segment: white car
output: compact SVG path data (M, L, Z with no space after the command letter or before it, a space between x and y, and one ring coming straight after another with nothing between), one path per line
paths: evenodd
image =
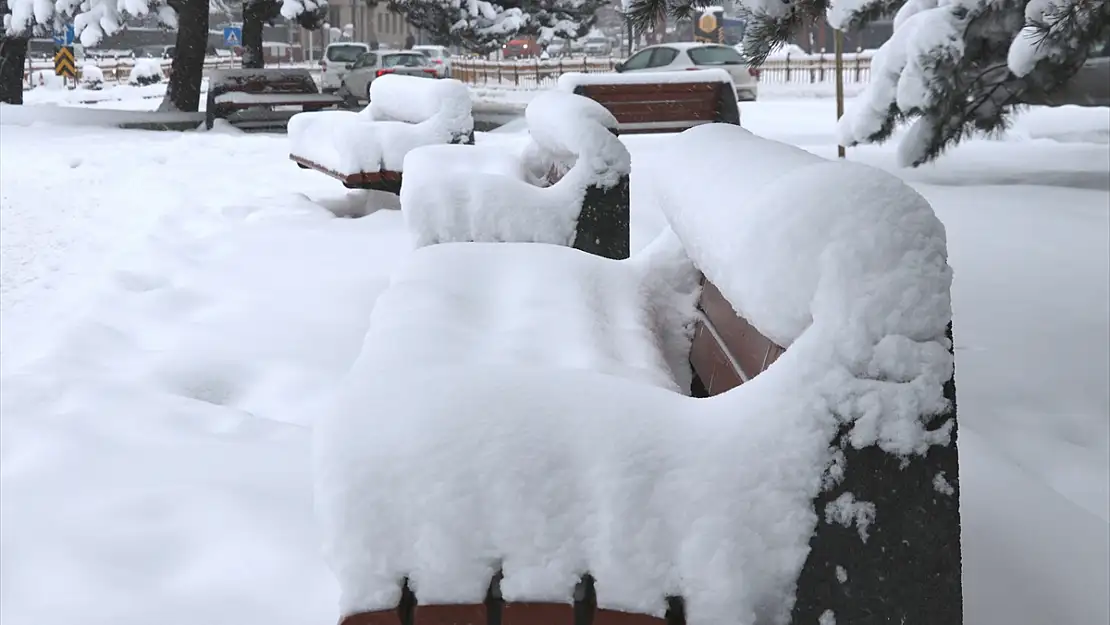
M436 70L436 78L450 78L452 73L452 68L451 55L447 47L434 45L415 45L412 49L423 53L428 57L431 64Z
M320 61L320 66L322 71L321 88L322 93L333 93L339 90L343 83L343 79L348 70L348 65L352 64L363 54L370 51L370 45L363 43L353 42L332 43L326 47L324 56Z
M753 101L757 99L758 91L758 71L750 67L735 49L724 45L699 43L666 43L643 48L615 67L618 73L683 71L697 69L720 68L726 70L732 78L735 87L738 101Z

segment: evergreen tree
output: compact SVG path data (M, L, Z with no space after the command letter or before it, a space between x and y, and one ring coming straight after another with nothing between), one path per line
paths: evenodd
M440 45L456 45L472 51L484 53L496 50L505 42L517 36L534 36L542 42L555 38L577 38L585 35L594 24L596 11L606 4L606 0L507 0L501 3L483 0L387 0L390 10L404 14L408 22L431 35L434 42ZM367 0L373 5L381 1Z
M831 0L740 0L748 24L743 44L744 54L752 64L761 64L775 47L788 41L793 33L825 16L832 27L851 32L881 17L894 15L894 34L872 57L871 81L858 106L840 122L840 141L844 146L885 141L902 122L911 124L898 149L902 165L920 165L934 159L948 147L973 134L1004 130L1012 112L1026 102L1057 90L1078 71L1092 50L1103 46L1110 35L1110 0ZM639 25L645 25L660 11L686 16L708 2L704 0L634 0L630 17Z

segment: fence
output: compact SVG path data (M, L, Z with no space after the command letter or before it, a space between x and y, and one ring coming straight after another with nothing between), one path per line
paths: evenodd
M471 85L528 89L551 87L564 72L602 73L614 71L618 58L572 58L495 61L467 58L454 58L452 71L455 78ZM759 69L760 83L782 85L809 85L832 84L835 79L835 58L828 54L793 55L768 59ZM870 78L872 52L866 51L844 55L844 80L846 84L866 84Z
M103 58L97 59L87 58L77 63L77 69L79 76L83 67L89 65L97 66L102 71L105 83L126 83L136 63L136 59L126 58L117 59ZM54 65L52 60L28 59L28 67L24 74L24 86L28 88L36 86L36 79L40 85L42 81L42 76L37 76L38 72L54 73ZM229 69L240 67L241 62L238 57L207 57L204 64L204 70ZM159 60L164 75L169 76L172 61L168 59Z
M494 61L470 58L453 58L453 77L471 85L527 89L550 88L564 72L604 73L614 71L618 58L571 58ZM763 85L831 85L835 79L835 58L829 54L811 54L807 55L792 55L768 59L759 69L759 80ZM870 80L872 51L844 54L844 82L850 85L865 84ZM85 59L78 64L78 72L83 65L93 64L100 68L106 82L126 82L135 63L134 59L101 59ZM205 62L205 70L239 68L239 57L209 57ZM32 87L34 73L40 71L53 72L53 63L49 60L28 61L29 70L25 75L25 86ZM162 60L161 64L164 74L170 73L170 60Z

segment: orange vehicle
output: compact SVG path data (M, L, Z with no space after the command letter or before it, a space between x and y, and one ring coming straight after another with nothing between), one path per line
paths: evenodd
M540 52L540 47L534 37L522 37L520 38L514 38L502 46L502 55L504 59L528 58L538 56Z

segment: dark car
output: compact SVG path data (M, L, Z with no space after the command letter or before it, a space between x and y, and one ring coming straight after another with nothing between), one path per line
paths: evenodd
M1091 107L1110 106L1110 38L1094 50L1075 75L1070 78L1061 88L1050 93L1027 93L1021 98L1025 103L1052 106L1074 105Z

